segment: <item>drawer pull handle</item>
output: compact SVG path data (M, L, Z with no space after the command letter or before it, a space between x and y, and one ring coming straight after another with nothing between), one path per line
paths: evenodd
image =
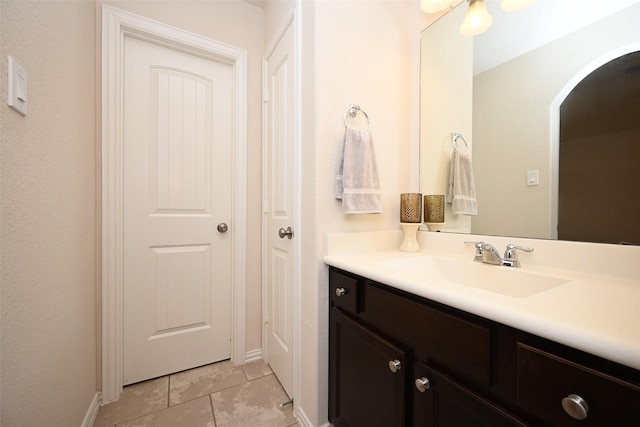
M425 377L421 377L423 378L417 378L415 381L415 385L416 389L422 393L426 392L426 390L430 389L430 381Z
M566 413L573 418L579 420L583 420L587 418L589 408L587 402L583 398L578 395L574 394L570 394L570 395L562 399L562 406Z
M395 373L400 370L401 370L401 362L397 359L390 361L388 363L389 368L391 372Z
M344 288L336 288L335 292L336 296L341 297L339 296L344 296L346 293L346 289Z

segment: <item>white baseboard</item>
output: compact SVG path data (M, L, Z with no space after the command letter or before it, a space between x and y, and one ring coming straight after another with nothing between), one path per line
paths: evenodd
M248 363L254 362L260 360L262 360L262 350L263 349L260 348L249 351L247 351L245 357L245 362Z
M101 392L96 392L93 398L82 422L81 427L92 427L100 407L101 401Z
M297 408L296 412L296 416L298 423L301 427L316 427L311 422L302 408ZM328 422L318 427L333 427L331 426L333 425Z

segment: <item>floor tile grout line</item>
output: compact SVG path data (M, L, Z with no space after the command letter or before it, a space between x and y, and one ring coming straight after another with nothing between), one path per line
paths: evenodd
M241 368L243 372L243 374L246 380L246 382L249 382L250 381L246 371L245 369L246 363L245 365L241 365Z
M130 418L118 421L113 424L113 427L116 427L124 423L127 423L138 418L145 417L152 414L162 411L169 408L168 403L168 395L167 397L167 405L166 407L139 414ZM160 379L167 377L167 384L169 381L168 374L167 376L159 377L146 381L150 381ZM134 385L136 384L131 384Z
M116 427L121 424L130 422L134 420L152 415L178 406L191 402L198 399L201 399L211 395L203 395L177 404L172 406L167 407L154 410L150 412L142 414L120 421L116 422L112 427ZM213 406L212 408L212 414L213 412ZM112 426L107 426L110 427Z
M168 399L169 407L173 407L181 404L201 398L205 396L209 395L235 387L239 385L250 383L253 380L249 380L243 368L244 365L239 366L242 370L243 374L245 378L245 382L240 384L230 385L221 389L211 393L207 393L187 399L188 400L181 401L172 405L170 403L170 385L169 388L169 395ZM270 373L272 374L264 375L261 377L255 378L254 380L258 379L274 374ZM180 373L189 371L189 370L178 372ZM193 370L201 368L202 367L197 367ZM203 366L208 366L207 364ZM218 363L220 362L215 362ZM176 374L171 374L174 375ZM158 411L153 411L156 412Z
M170 406L171 401L170 400L171 382L171 374L167 375L167 407L168 409L171 405Z
M214 408L212 394L209 394L208 396L212 413L212 415L214 423L214 427L217 427L218 425L215 414L215 410Z
M171 377L176 374L171 374L158 378L167 378L167 384L166 407L158 409L123 420L116 422L112 427L116 427L121 424L130 422L133 420L151 415L189 402L208 396L215 424L217 427L217 422L215 418L215 412L213 402L213 394L224 391L243 384L249 384L254 381L266 378L272 376L279 382L273 371L268 374L263 373L259 376L250 380L244 368L245 365L239 366L242 370L245 381L244 383L233 385L214 392L205 394L188 399L175 404L171 406L170 394L171 396ZM197 369L201 367L197 367L192 369ZM187 370L180 372L186 372Z

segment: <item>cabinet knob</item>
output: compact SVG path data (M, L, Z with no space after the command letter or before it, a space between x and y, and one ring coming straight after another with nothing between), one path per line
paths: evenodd
M430 381L425 377L421 377L423 378L417 378L415 381L415 386L417 390L423 393L427 391L426 390L430 389Z
M578 395L574 394L570 394L570 395L562 399L562 406L566 413L573 418L579 420L583 420L587 418L589 408L587 402L583 398Z
M342 296L346 294L346 289L344 288L336 288L335 292L338 297Z
M397 359L393 360L388 362L389 369L391 370L391 372L395 373L400 370L401 370L401 362Z

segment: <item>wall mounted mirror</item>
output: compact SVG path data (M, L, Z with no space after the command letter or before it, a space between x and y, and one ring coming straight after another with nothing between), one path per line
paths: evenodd
M459 30L467 5L465 0L422 32L421 72L420 191L424 194L446 194L453 133L463 133L472 154L478 204L478 216L455 216L448 205L442 231L490 235L599 242L640 244L640 223L637 219L640 167L629 167L624 178L635 190L622 201L610 196L623 180L607 172L606 164L616 163L607 153L621 152L636 165L640 165L640 105L636 101L640 99L640 55L627 55L640 50L640 0L605 2L598 0L537 0L524 10L509 13L502 11L499 0L485 0L494 24L483 34L470 38L460 35ZM575 163L581 163L574 151L561 149L561 121L568 123L567 116L561 120L561 106L570 93L588 76L600 69L616 69L618 82L612 85L610 78L598 78L595 100L571 101L576 106L595 105L582 120L589 124L596 116L633 117L614 129L604 127L595 134L582 134L580 144L598 138L602 168L597 163L571 178L590 200L586 205L569 209L560 202L561 182L566 185L570 178L562 178L560 167L572 155ZM558 223L575 222L565 215L570 211L583 225L571 233L558 231ZM617 107L609 105L602 95L615 92L622 100ZM602 206L606 208L605 217L592 214ZM613 224L624 224L623 230L610 232ZM563 210L566 219L559 221L559 210Z

